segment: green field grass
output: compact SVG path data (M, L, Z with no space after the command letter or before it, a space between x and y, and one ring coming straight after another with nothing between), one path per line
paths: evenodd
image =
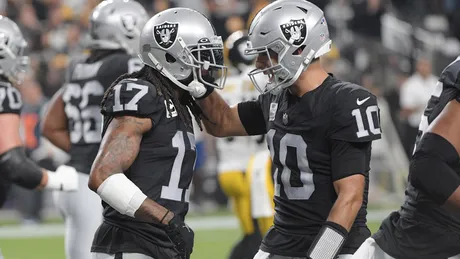
M4 257L4 259L64 259L64 241L62 237L47 237L45 238L40 238L0 239L0 247ZM204 230L196 231L194 251L192 255L192 259L225 259L227 256L234 243L240 238L241 234L238 229L232 229L228 230ZM374 233L377 230L380 222L373 223L370 223L369 226Z

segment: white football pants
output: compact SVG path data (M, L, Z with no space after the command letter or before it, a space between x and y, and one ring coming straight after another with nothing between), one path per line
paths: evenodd
M255 255L253 259L304 259L307 257L292 257L276 255L272 255L269 253L259 250L257 254ZM349 254L343 254L345 255L340 255L336 258L339 259L351 259L353 255Z
M53 193L56 205L61 212L65 220L65 251L67 259L87 259L91 258L91 254L90 250L96 229L98 228L102 221L102 209L101 200L98 195L89 189L88 186L89 175L81 173L78 173L79 179L79 189L75 192L62 192L56 191Z
M375 241L371 236L370 238L366 239L360 247L355 253L351 259L394 259L396 258L392 257L384 252ZM460 254L449 258L447 259L460 259Z

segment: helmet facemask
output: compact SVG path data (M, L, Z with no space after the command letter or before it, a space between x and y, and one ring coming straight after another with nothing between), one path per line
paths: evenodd
M24 55L25 51L27 47L27 42L22 39L11 39L7 34L0 33L0 73L6 76L11 83L18 84L22 83L28 70L30 62L29 57Z
M214 87L218 89L222 89L224 88L227 75L227 68L224 64L223 55L223 45L221 37L215 36L210 39L206 38L201 39L196 45L185 45L181 39L178 39L183 47L182 56L182 62L192 70L193 79L207 86Z
M266 55L268 59L269 66L265 68L261 69L256 68L248 73L251 80L258 91L262 94L269 92L276 94L296 80L296 77L293 81L293 76L289 70L283 66L280 62L285 55L286 51L278 53L278 62L275 62L272 58L273 55L270 54L270 47L274 46L278 48L275 49L281 49L279 44L272 44L268 46L264 46L256 48L252 48L251 44L252 43L248 42L248 47L245 51L245 55ZM304 68L299 68L300 71ZM287 50L289 48L284 48Z

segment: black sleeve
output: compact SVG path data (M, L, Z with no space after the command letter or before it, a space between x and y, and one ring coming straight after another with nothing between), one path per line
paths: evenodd
M0 85L0 114L1 114L11 113L20 115L22 107L23 106L21 94L20 93L17 89L10 85L8 86L1 84Z
M444 84L442 85L445 87L450 87L455 88L460 91L460 59L457 59L445 68L441 74L439 78L439 81Z
M440 205L444 204L446 201L460 185L460 177L454 169L458 167L460 158L454 146L447 140L441 136L427 131L422 138L410 162L409 175L409 180L414 187L422 191Z
M356 174L360 174L367 175L370 168L369 166L370 162L371 150L371 142L355 142L355 143L337 140L331 140L331 166L333 182L349 176Z
M157 95L155 87L149 83L142 80L132 79L124 79L115 86L111 88L107 94L106 100L102 104L101 113L105 116L111 117L122 116L131 116L145 118L150 118L155 126L161 118L166 112L164 100L163 98Z
M267 132L265 119L260 101L261 97L259 99L254 101L250 101L242 102L238 104L238 112L240 120L244 127L248 135L259 135L264 134Z
M377 102L377 98L369 92L363 88L356 86L357 87L345 89L341 93L337 93L332 121L330 137L332 139L350 142L367 142L382 138L381 137L380 118L380 111Z

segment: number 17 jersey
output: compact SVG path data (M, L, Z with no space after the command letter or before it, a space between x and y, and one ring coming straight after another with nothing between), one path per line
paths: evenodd
M366 168L364 172L354 172L350 170L337 170L331 162L333 157L331 151L336 143L350 143L354 145L366 144L380 137L379 112L376 97L364 88L360 86L340 81L329 75L321 85L300 97L292 95L287 88L278 95L265 94L260 96L258 100L266 123L267 141L275 170L274 176L275 194L275 211L274 228L265 237L261 247L264 251L285 256L305 256L310 245L328 217L332 207L337 199L337 194L333 185L334 181L356 174L364 174L367 183L371 148L359 155L365 156L362 168ZM366 184L363 202L342 252L353 253L370 234L366 224L366 214L368 185Z

